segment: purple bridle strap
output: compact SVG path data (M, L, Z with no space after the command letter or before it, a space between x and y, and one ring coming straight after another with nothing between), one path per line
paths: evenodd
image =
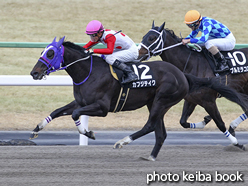
M75 83L74 81L72 82L76 85L80 85L86 82L88 79L92 71L93 57L91 54L91 62L90 71L88 75L83 81L79 83Z
M53 66L49 63L50 62L45 59L46 58L40 57L41 58L37 61L39 61L46 65L48 69L47 71L50 71L50 69L53 69Z
M49 60L44 57L40 57L38 61L39 61L46 65L48 69L46 71L46 75L48 75L53 72L60 70L63 70L67 67L61 67L64 61L63 57L64 53L64 48L65 47L61 46L61 50L60 48L58 56L54 57L56 58L51 61L53 62L49 62ZM61 60L58 61L58 59L57 61L58 57L61 57ZM52 64L53 63L55 64Z

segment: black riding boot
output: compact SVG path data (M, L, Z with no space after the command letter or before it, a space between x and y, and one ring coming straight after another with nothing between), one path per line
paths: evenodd
M217 67L215 71L215 72L219 73L220 72L228 71L229 69L229 65L228 67L227 61L223 55L219 52L218 53L214 55L214 57L216 60L218 64L217 63Z
M122 84L128 83L134 81L138 80L138 76L133 72L131 68L124 63L119 61L120 60L116 60L113 64L112 66L113 66L123 71L126 76L126 77L122 82Z

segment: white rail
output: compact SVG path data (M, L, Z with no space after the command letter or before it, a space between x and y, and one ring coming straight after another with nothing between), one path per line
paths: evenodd
M29 75L0 75L0 86L72 86L73 84L72 80L70 76L63 75L47 76L45 80L33 80L33 78ZM88 145L88 138L85 136L81 134L79 136L79 145ZM82 124L84 128L88 129L88 120L89 116L83 115L80 118Z
M0 86L71 86L73 85L72 80L70 76L63 75L47 76L46 79L42 80L33 80L32 76L30 75L0 75Z

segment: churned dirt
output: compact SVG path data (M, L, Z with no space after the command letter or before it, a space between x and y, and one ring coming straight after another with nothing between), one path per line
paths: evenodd
M27 186L31 185L48 186L73 186L77 185L106 186L133 186L145 186L150 179L150 185L202 185L236 185L238 186L247 185L248 177L248 171L247 166L248 162L247 155L247 151L241 151L229 146L225 147L217 145L218 146L163 146L156 162L151 162L142 160L138 157L148 157L153 146L143 146L130 145L120 149L114 149L110 146L55 146L51 147L47 146L11 147L0 147L0 180L1 186ZM227 181L217 182L221 178L221 174L227 180L229 176L233 181L225 182ZM168 175L171 174L170 182ZM156 182L151 181L156 179Z

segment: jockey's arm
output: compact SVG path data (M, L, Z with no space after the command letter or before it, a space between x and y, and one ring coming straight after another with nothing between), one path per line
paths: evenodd
M94 42L90 41L85 45L82 47L86 49L88 48L88 49L92 48L90 47L96 44L97 43L99 42Z
M111 54L113 53L116 40L116 37L114 36L110 36L113 34L110 34L106 36L107 39L105 41L107 45L107 48L103 49L94 49L93 51L94 53L103 54Z

